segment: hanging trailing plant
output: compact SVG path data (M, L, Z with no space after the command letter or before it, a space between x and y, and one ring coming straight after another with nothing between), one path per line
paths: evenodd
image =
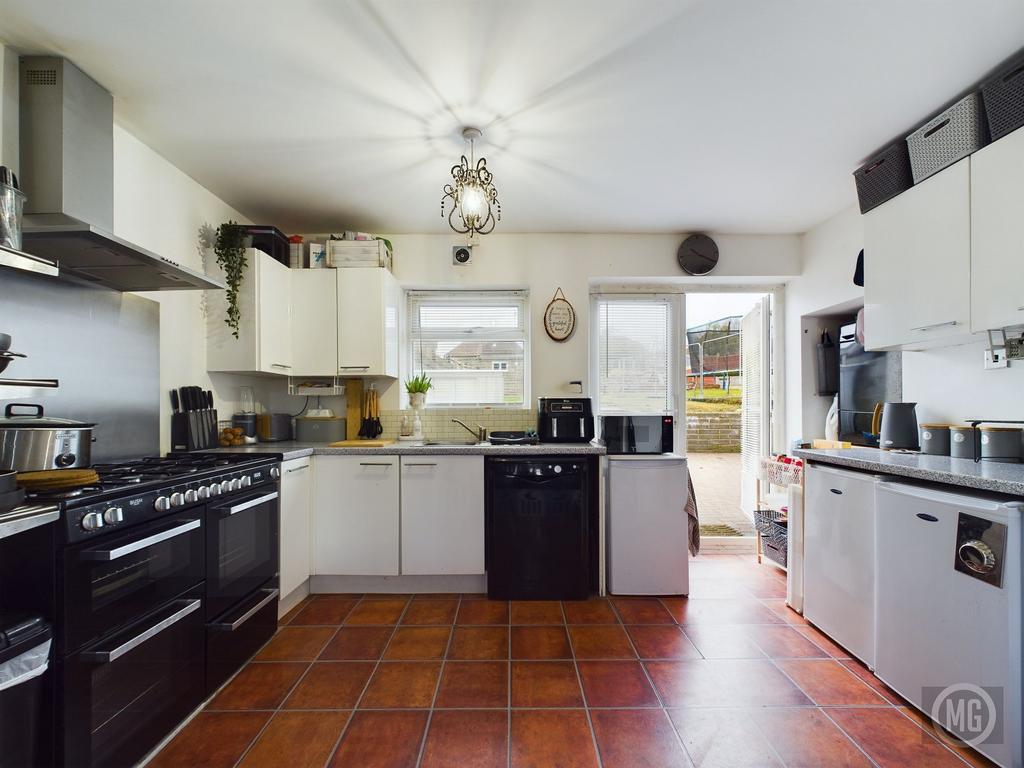
M234 337L239 339L240 310L238 304L239 291L247 264L245 253L245 228L230 220L217 228L214 249L217 262L224 272L227 285L226 289L227 307L225 322L231 329Z

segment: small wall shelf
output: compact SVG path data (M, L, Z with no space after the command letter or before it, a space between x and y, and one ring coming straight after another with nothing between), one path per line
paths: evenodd
M0 400L6 400L23 399L39 397L59 388L59 381L55 379L24 379L0 378Z
M288 384L288 394L299 396L340 396L346 393L346 385L341 377L313 377L295 378L289 377Z

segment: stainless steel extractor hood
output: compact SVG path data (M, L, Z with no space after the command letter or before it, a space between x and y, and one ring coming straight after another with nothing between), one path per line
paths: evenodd
M224 289L224 283L113 235L113 97L66 58L34 56L20 59L20 179L27 198L23 226L23 251L58 262L61 273L121 291Z

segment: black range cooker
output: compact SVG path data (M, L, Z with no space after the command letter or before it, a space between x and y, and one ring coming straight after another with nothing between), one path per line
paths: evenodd
M34 501L58 501L63 508L63 531L56 558L57 604L58 717L59 751L65 765L104 766L134 765L258 649L276 631L278 590L279 458L238 454L178 455L94 466L100 481L86 488L35 496Z

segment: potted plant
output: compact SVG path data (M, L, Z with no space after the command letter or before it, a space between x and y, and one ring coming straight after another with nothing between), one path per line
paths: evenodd
M412 378L406 380L405 385L410 401L411 406L416 410L421 410L424 406L427 392L432 388L432 380L424 374L420 374Z
M245 228L230 220L217 228L214 244L214 249L217 263L225 273L227 309L225 323L230 327L235 338L239 338L240 310L238 304L239 291L247 264L245 253Z

